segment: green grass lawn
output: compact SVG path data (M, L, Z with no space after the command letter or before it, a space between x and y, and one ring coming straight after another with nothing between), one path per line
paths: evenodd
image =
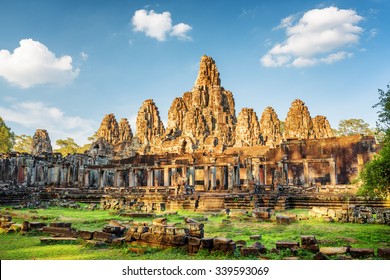
M222 222L228 217L215 214L180 211L175 215L165 215L169 223L184 223L184 217L205 217L209 219L203 222L205 226L205 237L223 237L246 241L248 246L255 242L249 239L251 235L263 235L260 241L268 249L275 248L275 243L281 240L299 242L302 235L314 235L319 242L321 246L347 246L376 249L382 247L390 247L390 229L388 225L367 224L333 223L325 222L315 219L303 220L287 225L277 225L274 221L266 222L258 222L247 216L230 218L230 223ZM127 244L118 246L108 245L101 247L95 247L87 244L81 240L76 244L41 245L40 240L42 233L30 232L26 234L16 233L0 233L0 259L5 260L57 259L64 260L96 260L157 259L242 259L239 253L232 255L225 255L218 252L210 253L206 251L201 251L194 255L188 255L183 248L162 249L149 247L136 246L132 244ZM81 230L101 230L111 220L117 220L123 222L128 222L130 218L120 216L114 212L99 210L90 211L79 209L71 209L55 207L47 209L32 209L12 210L11 208L1 207L0 212L11 214L13 222L20 223L26 220L41 222L71 222L74 229ZM273 259L278 259L289 255L289 250L280 255L268 253L265 257ZM314 254L301 250L298 254L301 259L311 259ZM290 210L289 214L307 215L307 210ZM146 221L151 222L153 218L131 218L134 221Z

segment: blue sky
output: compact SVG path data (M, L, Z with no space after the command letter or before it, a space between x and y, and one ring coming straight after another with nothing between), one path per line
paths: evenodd
M118 121L123 117L128 118L134 132L137 112L144 99L154 99L165 125L171 101L194 86L201 56L205 54L214 58L219 69L222 85L234 93L237 116L242 107L253 107L259 117L266 106L273 106L280 119L284 119L293 100L299 98L305 102L312 116L325 115L335 129L341 119L361 118L374 127L377 117L376 110L371 107L378 101L377 88L385 89L390 80L390 47L388 29L390 0L342 1L306 1L302 0L270 1L205 1L201 0L147 1L118 0L114 1L86 1L66 0L38 1L0 0L0 115L16 134L32 135L37 128L47 129L52 141L72 137L80 144L86 143L88 137L97 130L105 114L114 113Z

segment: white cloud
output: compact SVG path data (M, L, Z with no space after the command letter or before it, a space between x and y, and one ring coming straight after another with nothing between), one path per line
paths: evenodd
M70 116L66 114L57 107L49 106L41 102L30 101L20 102L15 101L8 107L0 106L0 110L2 114L3 119L8 122L13 122L29 129L33 129L34 130L39 128L46 129L49 133L51 139L55 144L55 140L70 137L74 139L79 145L85 144L87 142L87 138L94 133L93 122L78 116Z
M28 88L40 84L53 84L64 85L69 83L75 79L79 73L79 68L74 69L72 65L72 57L66 55L59 58L56 57L46 46L39 42L31 39L24 39L20 41L20 46L11 53L7 50L0 50L0 76L7 80L9 82L23 88Z
M341 49L347 48L354 44L358 43L362 29L357 24L364 18L356 14L355 10L345 10L334 7L319 9L314 9L307 12L295 23L295 16L290 16L282 19L280 25L273 29L285 29L287 37L285 42L277 44L262 57L260 61L264 66L269 67L291 66L296 67L306 67L315 65L321 63L332 63L351 56L351 54Z
M183 23L180 23L172 27L172 30L170 34L171 36L175 36L179 38L179 39L186 40L191 40L191 36L190 38L186 33L190 31L192 28L192 27L188 25Z
M158 40L159 41L165 41L168 36L177 37L180 39L190 40L191 38L186 34L193 28L187 24L181 23L172 26L171 14L169 12L157 13L152 10L148 11L143 9L140 10L137 10L133 16L131 21L134 27L134 31L140 32L144 32L147 36Z

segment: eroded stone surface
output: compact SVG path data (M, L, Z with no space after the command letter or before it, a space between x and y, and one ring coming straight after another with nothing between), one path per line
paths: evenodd
M252 108L243 108L239 114L237 120L236 128L235 132L236 136L235 147L245 147L257 145L261 144L260 133L260 129L258 119L256 113Z
M269 146L274 146L280 143L281 141L280 121L275 111L272 107L266 107L262 114L260 121L260 125L261 139L262 144Z
M329 123L329 122L325 116L321 116L319 115L312 119L313 124L313 128L314 138L318 139L322 138L326 138L333 137L334 135L331 127Z
M119 123L119 138L118 138L120 142L129 142L132 140L133 136L132 130L128 121L126 118L122 118Z
M235 141L234 133L236 120L233 94L221 87L221 83L218 70L214 60L211 57L203 56L200 63L200 68L196 82L192 90L183 94L183 97L175 99L172 104L168 113L168 126L166 140L183 139L191 145L191 149L205 149L209 150L219 145L223 145L232 146ZM165 145L174 145L174 141Z
M303 101L296 99L292 103L286 118L285 124L284 139L293 139L295 138L300 139L310 139L314 137L313 126L312 117L311 119L310 113L307 107Z
M146 148L147 151L150 145L158 145L158 139L162 136L165 131L165 129L160 117L158 109L156 105L152 99L149 99L144 101L138 112L136 123L136 134L139 140L139 142L142 148Z
M44 129L37 129L33 137L32 148L32 154L35 155L40 155L46 153L52 153L53 151L51 144L50 138L48 132Z
M114 115L115 114L107 114L103 119L101 124L98 130L98 137L101 138L105 139L108 143L112 145L117 143L119 140L119 126Z

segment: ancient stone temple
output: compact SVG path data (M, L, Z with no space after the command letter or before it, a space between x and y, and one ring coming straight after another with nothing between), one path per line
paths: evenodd
M375 154L377 147L374 137L358 135L345 137L334 137L328 121L324 116L311 117L308 108L302 100L294 100L286 117L283 135L278 115L272 107L266 107L259 120L254 108L243 108L236 117L234 94L222 87L220 75L215 62L211 57L203 56L195 83L191 90L174 99L168 112L168 120L166 129L161 119L160 113L154 101L148 98L141 104L136 121L136 130L134 135L127 119L121 119L119 125L113 113L105 116L98 131L98 138L87 153L71 155L64 158L59 154L53 154L47 132L39 129L34 137L34 147L32 155L6 154L0 158L0 185L10 188L22 186L24 191L32 193L35 187L41 188L40 199L65 196L84 201L94 199L101 202L103 208L128 209L135 211L160 211L174 209L218 210L228 208L250 209L261 206L280 208L289 207L306 207L324 203L343 203L338 199L329 199L328 195L346 192L356 192L356 186L351 184L363 167Z

